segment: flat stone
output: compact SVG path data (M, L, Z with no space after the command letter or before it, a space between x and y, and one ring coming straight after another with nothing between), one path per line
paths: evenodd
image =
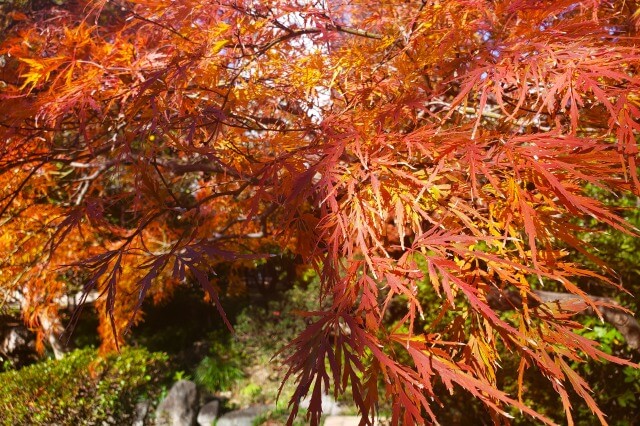
M324 426L359 426L361 417L357 416L329 416L325 419ZM377 426L387 425L389 423L384 419L375 419L377 420L373 423Z
M271 408L269 405L256 405L244 409L232 411L220 417L216 422L216 426L253 426L254 419L267 411Z
M325 419L324 426L359 426L360 422L360 417L354 416L330 416Z

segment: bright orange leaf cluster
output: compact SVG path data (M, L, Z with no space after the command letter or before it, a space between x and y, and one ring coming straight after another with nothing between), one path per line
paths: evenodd
M431 407L440 402L433 386L440 381L451 391L462 389L484 402L498 424L509 405L547 423L551 422L496 387L500 347L521 356L520 379L527 368L539 369L561 396L571 424L567 386L575 390L605 424L586 383L569 368L569 362L598 357L625 364L600 351L596 343L576 335L573 314L600 306L575 283L583 276L620 288L605 264L592 257L600 272L567 261L568 247L588 255L574 218L589 216L620 231L636 233L618 214L584 192L587 185L615 192L640 191L637 169L640 105L639 13L637 1L503 0L348 0L80 0L29 11L13 21L0 43L0 247L0 292L22 295L24 314L34 325L56 315L56 300L81 281L85 294L100 292L98 303L107 312L100 331L106 342L118 343L145 296L164 297L185 278L199 282L223 315L213 274L219 262L251 262L275 246L301 256L321 273L326 310L309 314L314 322L291 345L290 372L299 385L292 399L292 420L301 397L311 394L310 423L319 423L321 393L331 388L338 395L349 388L366 424L370 424L381 397L393 401L393 422L406 425L437 421ZM534 293L545 286L578 295L582 303L545 304ZM427 280L441 298L439 306L422 306L416 284ZM405 305L405 316L388 328L384 317L389 304L400 299ZM508 293L520 295L508 316L498 312L496 300ZM439 311L437 322L424 325L420 319L426 309Z

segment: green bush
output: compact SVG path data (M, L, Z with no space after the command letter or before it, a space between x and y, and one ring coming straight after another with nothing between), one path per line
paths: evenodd
M151 353L141 349L124 349L122 353L99 359L96 349L82 349L71 353L61 360L49 360L15 371L0 373L0 423L4 425L52 425L132 424L136 403L144 399L154 401L158 396L167 371L167 355L160 353Z
M212 344L208 356L202 359L196 368L194 376L195 382L211 392L217 392L230 390L234 384L246 376L241 367L242 356L230 342L227 333L211 333Z

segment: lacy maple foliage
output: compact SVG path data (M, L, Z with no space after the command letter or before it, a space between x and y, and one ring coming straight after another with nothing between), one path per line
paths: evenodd
M568 365L591 357L629 364L599 350L597 343L575 334L575 313L608 307L575 284L578 277L588 277L624 291L606 265L588 253L575 218L588 217L631 234L637 232L614 211L584 192L587 185L615 192L640 191L637 168L640 104L639 15L637 1L452 0L448 1L290 0L78 0L37 6L9 16L0 46L0 285L3 294L21 295L24 315L34 325L54 327L59 298L80 280L85 294L98 291L105 314L100 328L106 345L118 344L145 297L165 297L184 279L197 280L224 317L213 275L221 262L249 263L278 247L301 256L320 273L326 310L308 313L311 324L289 347L288 376L299 384L291 402L293 420L302 397L310 394L309 422L319 424L322 392L351 392L365 424L372 424L380 398L392 400L394 424L437 422L432 406L440 403L434 384L443 383L451 392L463 390L484 402L496 423L502 423L510 405L546 424L551 422L522 403L522 395L506 395L495 382L501 349L520 356L519 379L529 367L541 370L561 397L571 425L568 387L582 397L604 425L604 416L591 397L589 386ZM417 282L428 282L442 299L437 306L422 306L417 293ZM535 292L545 287L577 296L554 304L540 298ZM595 271L567 260L569 247L586 255L601 269ZM402 300L405 315L390 324L384 319L390 303ZM439 312L434 324L421 320L424 310Z

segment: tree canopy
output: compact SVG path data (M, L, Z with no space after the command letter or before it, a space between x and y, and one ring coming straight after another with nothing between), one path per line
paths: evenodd
M351 392L365 424L371 424L380 399L391 399L394 424L436 423L437 383L455 393L463 390L484 403L496 424L504 422L512 406L546 424L552 422L523 404L523 379L526 369L538 369L561 398L571 425L570 389L582 398L602 423L606 423L585 382L569 365L592 357L630 366L630 362L610 355L580 333L576 314L628 315L612 298L592 297L580 284L584 278L611 288L611 296L626 291L613 270L581 239L585 218L635 237L639 231L623 218L624 211L600 200L589 187L614 196L640 192L637 166L640 107L640 15L637 1L509 0L349 0L72 0L50 3L36 0L5 10L0 38L0 252L0 289L5 299L19 300L24 317L46 337L59 331L58 301L68 293L99 294L96 304L105 312L99 328L106 348L123 343L126 329L141 318L144 298L163 299L184 280L196 281L225 318L217 269L251 266L287 251L320 275L322 310L306 313L310 326L288 346L289 378L299 384L291 402L293 420L302 397L310 394L309 422L319 424L321 392ZM518 395L507 395L495 381L502 350L519 356ZM425 304L419 293L427 285L438 297ZM244 284L227 273L228 289Z

